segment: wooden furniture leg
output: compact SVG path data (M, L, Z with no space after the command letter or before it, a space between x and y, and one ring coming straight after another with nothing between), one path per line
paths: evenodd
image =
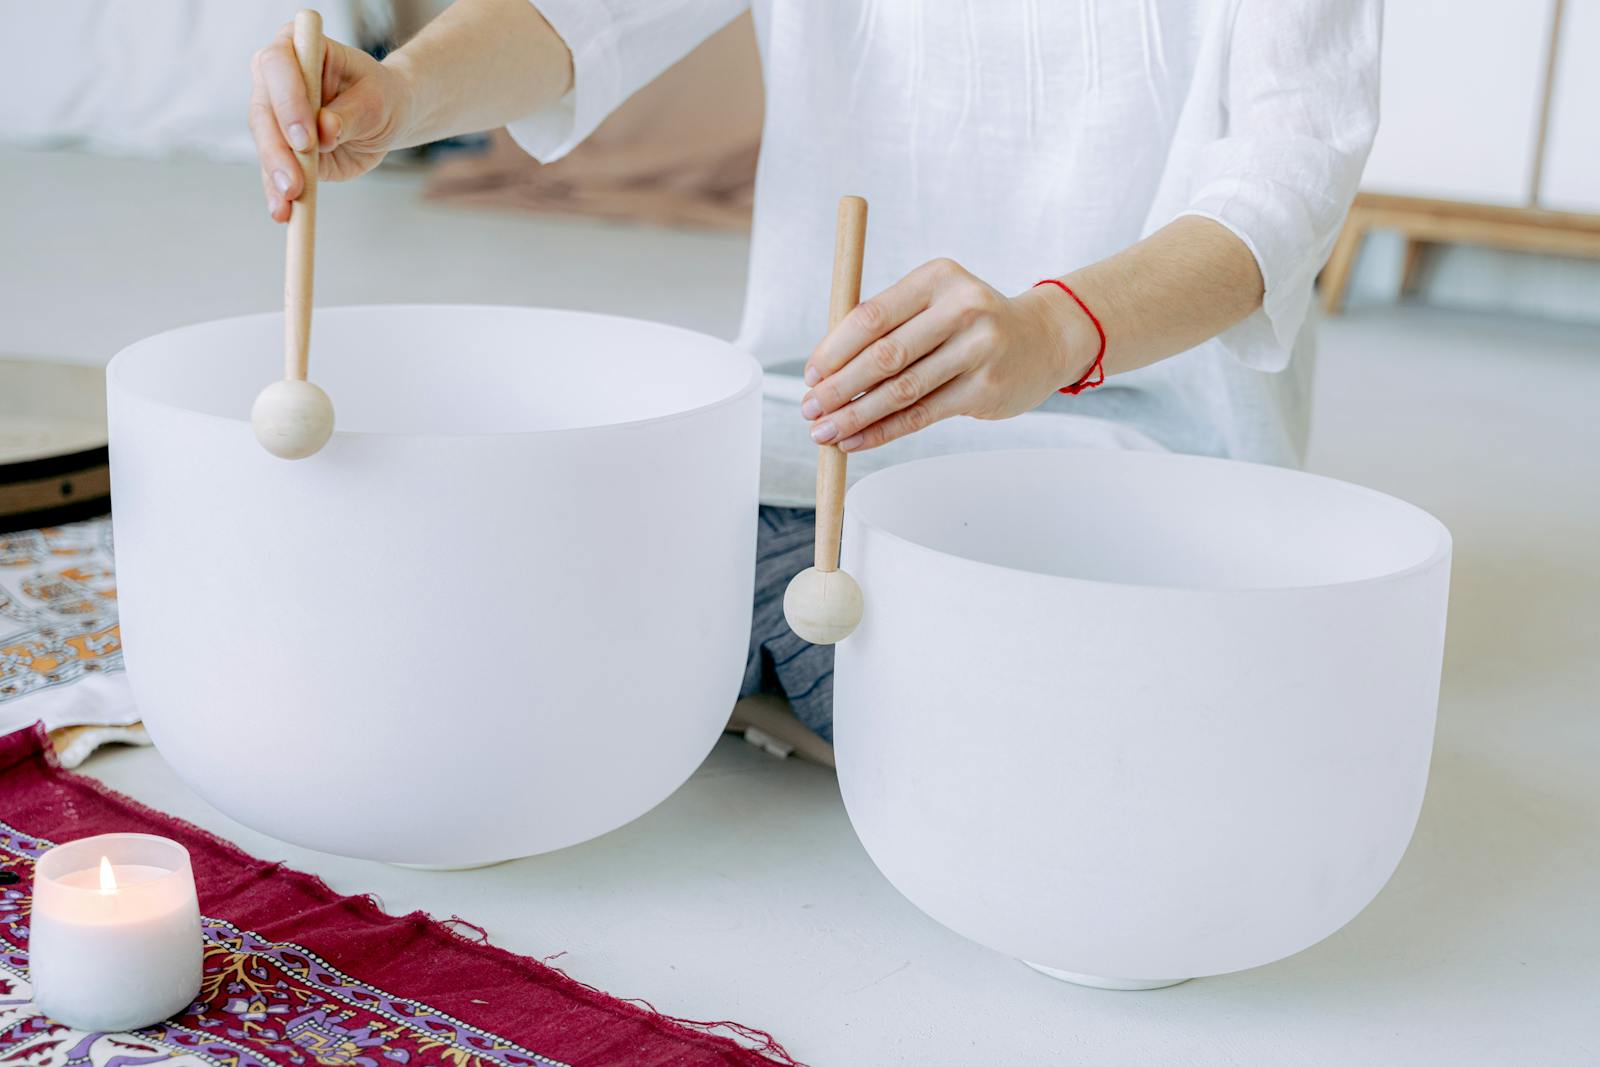
M1368 228L1366 214L1359 205L1352 208L1321 276L1321 293L1324 310L1329 315L1338 315L1342 308L1353 267Z
M1426 242L1409 236L1405 241L1399 289L1399 293L1403 297L1414 291L1421 261L1426 248Z

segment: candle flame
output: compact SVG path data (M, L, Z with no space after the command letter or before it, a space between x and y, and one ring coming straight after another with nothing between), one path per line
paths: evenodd
M117 885L112 866L107 856L102 856L99 869L100 892L109 894L116 891Z

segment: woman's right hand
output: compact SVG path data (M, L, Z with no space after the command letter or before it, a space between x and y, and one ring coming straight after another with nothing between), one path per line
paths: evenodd
M289 220L291 201L300 195L304 183L294 149L308 150L315 142L319 149L319 179L339 181L351 179L375 167L392 148L399 147L413 104L414 88L397 67L381 63L363 51L328 39L326 43L322 85L323 103L319 116L313 115L292 44L292 24L288 25L252 58L252 98L248 120L261 166L263 186L270 216L279 223Z

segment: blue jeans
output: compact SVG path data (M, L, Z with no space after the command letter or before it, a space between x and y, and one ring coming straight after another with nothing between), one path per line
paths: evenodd
M832 690L834 651L831 646L814 646L792 633L783 615L783 596L792 577L813 564L815 528L814 510L762 506L759 511L758 540L752 630L741 696L765 692L782 693L801 722L831 744L832 738Z

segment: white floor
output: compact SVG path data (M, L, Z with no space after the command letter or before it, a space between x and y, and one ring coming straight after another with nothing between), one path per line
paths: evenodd
M1326 326L1312 467L1412 499L1452 527L1456 550L1448 648L1433 776L1417 835L1394 881L1358 919L1323 943L1276 965L1150 993L1099 992L1055 983L941 929L910 907L879 877L851 835L831 773L726 740L685 788L646 818L588 845L480 872L429 875L307 853L244 830L186 791L153 750L104 752L86 768L115 787L234 839L253 852L318 872L344 892L375 890L391 910L467 916L508 949L539 956L566 951L559 964L575 976L682 1016L737 1019L774 1031L797 1057L816 1064L1570 1064L1600 1060L1600 424L1600 330L1410 309L1360 309ZM0 351L100 363L121 344L167 326L273 306L280 288L280 235L259 216L255 178L243 170L0 153ZM742 239L486 215L416 204L414 178L386 176L325 194L318 294L331 303L414 300L534 303L622 311L727 334L735 328L743 271Z

